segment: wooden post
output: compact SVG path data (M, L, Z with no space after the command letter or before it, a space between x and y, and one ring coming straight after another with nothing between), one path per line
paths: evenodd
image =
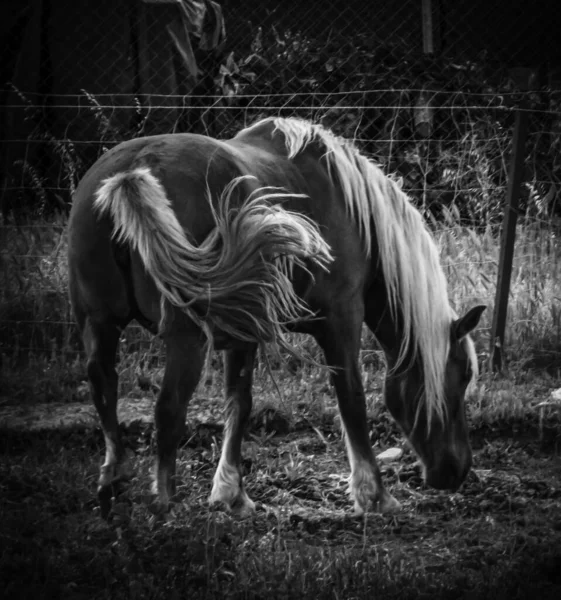
M491 340L491 369L501 372L503 363L503 350L513 258L520 194L523 175L525 147L528 129L528 112L529 104L524 97L516 114L513 138L513 145L510 163L506 199L501 236L501 242ZM511 75L522 91L529 91L536 77L535 71L529 68L511 70Z

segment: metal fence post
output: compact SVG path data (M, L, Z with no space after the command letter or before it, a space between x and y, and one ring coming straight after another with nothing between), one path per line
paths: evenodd
M516 112L516 117L513 138L513 145L509 171L506 201L503 220L494 312L493 317L490 354L492 370L501 372L503 363L503 350L513 258L520 194L523 176L525 148L528 130L528 101L525 96ZM511 70L511 75L522 91L527 91L531 88L536 76L535 70L528 68Z
M436 54L440 49L439 4L439 0L422 0L422 18L423 40L423 50L424 54Z

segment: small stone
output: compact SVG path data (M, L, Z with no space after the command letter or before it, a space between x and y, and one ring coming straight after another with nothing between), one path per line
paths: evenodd
M386 463L396 461L400 459L403 454L403 450L400 448L390 448L380 453L377 457L377 460L381 462Z

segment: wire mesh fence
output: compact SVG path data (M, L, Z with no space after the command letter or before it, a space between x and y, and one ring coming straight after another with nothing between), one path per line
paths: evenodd
M463 1L455 3L432 0L375 3L364 0L297 1L119 0L97 2L54 0L20 2L9 0L3 24L3 63L0 68L2 196L1 257L3 266L0 323L3 353L7 356L37 351L54 353L77 348L66 296L64 217L79 179L102 153L120 141L141 135L187 131L227 138L261 116L282 115L312 119L355 141L363 152L403 179L403 185L437 231L455 305L493 303L498 251L496 236L503 212L515 110L523 101L532 113L521 205L525 228L516 249L513 288L519 291L516 335L529 335L536 310L544 314L540 328L559 331L559 270L557 244L561 214L561 104L558 35L561 10L549 3ZM534 66L539 76L531 92L518 88L512 68Z

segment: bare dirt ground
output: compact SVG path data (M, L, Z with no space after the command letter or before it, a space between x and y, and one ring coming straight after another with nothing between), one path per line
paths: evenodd
M354 518L346 490L347 464L334 410L312 424L306 414L297 414L290 423L273 410L262 410L254 419L244 447L247 490L257 504L256 516L242 520L208 508L207 501L220 443L220 401L195 403L190 413L190 427L179 454L177 499L170 519L158 524L149 510L149 471L153 454L149 403L131 402L131 413L147 417L127 419L124 427L136 474L125 492L117 498L111 523L101 521L96 507L95 482L102 451L102 437L85 418L45 430L31 426L30 412L20 411L20 425L1 416L0 444L0 576L4 598L347 598L561 598L561 426L556 412L540 424L537 419L512 420L472 430L475 468L457 494L448 494L428 489L423 484L413 455L407 448L401 460L382 465L387 485L404 506L399 515ZM372 418L372 440L378 440L377 451L404 443L384 410ZM48 411L57 423L56 406Z

